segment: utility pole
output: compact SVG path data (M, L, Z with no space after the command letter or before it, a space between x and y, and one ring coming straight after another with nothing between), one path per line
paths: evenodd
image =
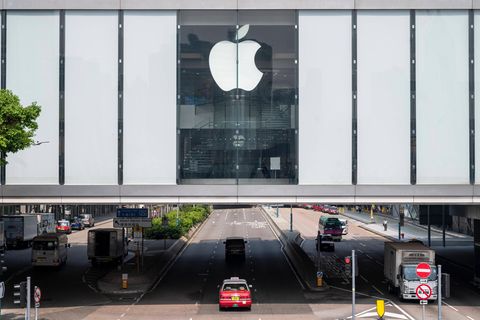
M441 271L442 267L443 266L439 265L437 267L437 279L438 285L437 290L438 312L438 320L442 320L442 275Z
M27 299L27 303L26 310L27 308L26 316L27 314L26 320L30 320L30 316L31 300L31 277L27 277L27 285L26 290L27 294L26 299Z
M293 222L292 203L290 206L290 232L294 231L293 230Z

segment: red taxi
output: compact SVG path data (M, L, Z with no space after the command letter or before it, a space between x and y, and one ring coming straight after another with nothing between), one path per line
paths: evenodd
M220 311L226 308L246 308L250 311L252 302L251 295L250 287L244 279L240 279L237 277L232 277L229 279L224 280L219 293L219 309Z
M56 227L56 232L59 233L65 233L70 234L72 231L70 222L67 220L59 220Z

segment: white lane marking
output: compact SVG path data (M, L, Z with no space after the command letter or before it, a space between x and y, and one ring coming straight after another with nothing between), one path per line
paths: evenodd
M465 317L469 318L467 319L474 320L472 317L468 316Z
M373 285L372 286L373 288L382 295L384 295L384 293L378 289L378 288Z
M357 251L362 254L365 252L360 249L357 250Z
M366 245L362 243L358 243L363 247L366 247Z
M225 215L225 221L226 223L228 216L229 212L228 209Z
M268 221L267 218L265 218L263 211L261 213L267 223L266 223L274 235L281 246L281 251L285 258L289 266L297 280L303 290L305 290L305 288L297 273L293 267L287 256L285 252L283 243L280 240L278 236Z
M443 301L443 305L444 304L455 311L458 312L459 310L447 303Z
M367 283L369 283L369 282L366 278L361 275L358 276Z
M121 314L120 318L123 318L126 314L127 313L122 313L124 314Z

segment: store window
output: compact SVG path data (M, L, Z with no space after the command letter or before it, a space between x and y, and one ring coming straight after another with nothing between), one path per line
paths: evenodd
M181 184L217 183L222 184L297 184L297 127L297 40L296 11L179 11L178 44L178 177Z

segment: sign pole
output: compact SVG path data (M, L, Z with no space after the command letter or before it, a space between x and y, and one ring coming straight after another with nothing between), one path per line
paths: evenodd
M352 250L352 291L352 320L356 319L355 318L355 271L356 265L355 250Z
M425 304L422 304L422 320L425 320Z
M27 312L27 320L30 320L30 316L31 316L30 312L31 304L31 277L27 277Z
M438 265L437 268L437 279L438 283L437 292L438 310L438 320L441 320L442 318L442 282L441 277L442 279L441 269L441 265Z

